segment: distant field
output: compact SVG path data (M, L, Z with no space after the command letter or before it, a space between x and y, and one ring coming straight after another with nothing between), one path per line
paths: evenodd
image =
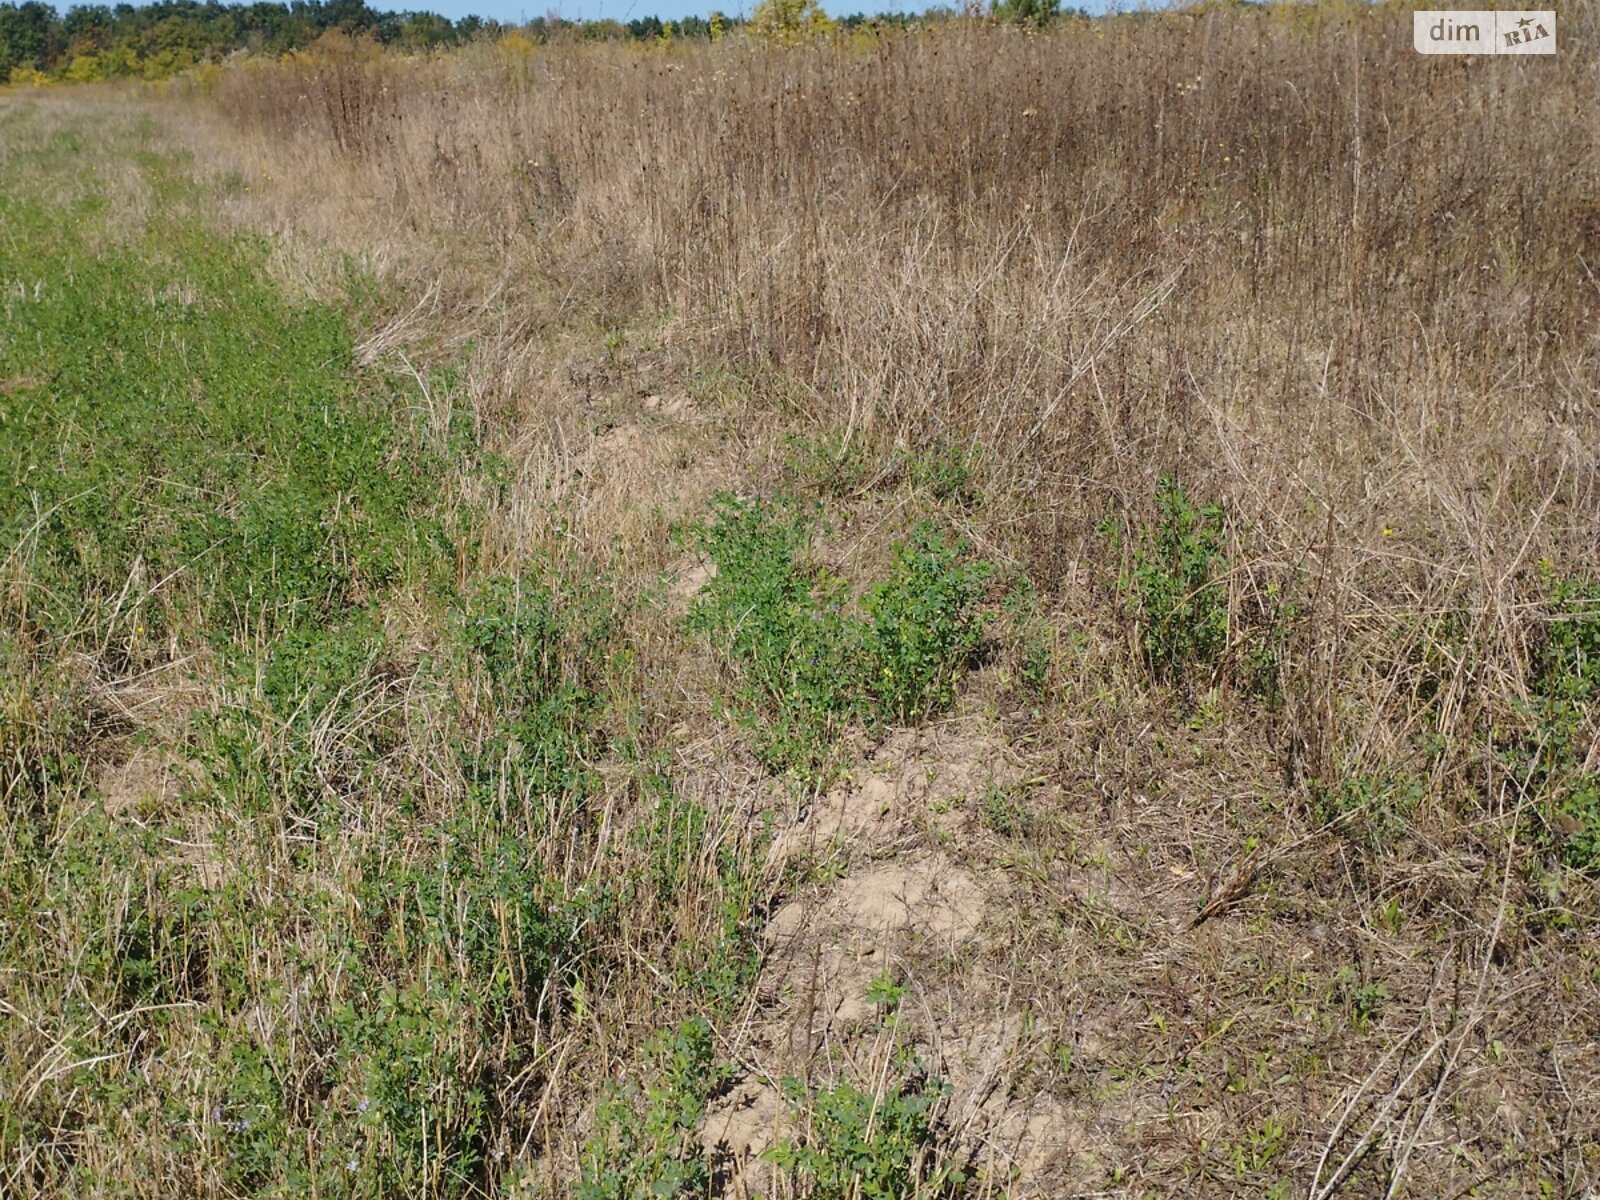
M0 88L0 1194L10 1196L643 1197L1592 1197L1600 1183L1600 115L1592 101L1599 28L1588 10L1562 12L1557 57L1522 61L1415 56L1408 8L1302 6L1061 22L1044 31L956 20L932 29L601 45L516 38L408 58L335 36L294 57L241 59L161 86Z

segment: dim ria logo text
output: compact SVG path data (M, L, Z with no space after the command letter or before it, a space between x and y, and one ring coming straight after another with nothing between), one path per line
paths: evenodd
M1414 49L1422 54L1554 54L1556 46L1554 11L1433 10L1414 12Z

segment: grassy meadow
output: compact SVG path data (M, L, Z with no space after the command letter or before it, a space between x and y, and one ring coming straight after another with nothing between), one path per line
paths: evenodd
M1007 26L984 21L637 45L517 36L410 57L330 34L308 51L208 65L170 83L0 89L0 1196L537 1198L1592 1197L1600 1187L1600 144L1594 10L1563 8L1555 58L1423 58L1410 49L1410 8L1313 4Z

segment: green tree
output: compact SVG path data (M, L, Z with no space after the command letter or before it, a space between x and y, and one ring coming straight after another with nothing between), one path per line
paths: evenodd
M448 19L429 12L405 13L400 19L400 44L408 50L426 50L452 43L455 39L455 29Z
M1047 24L1060 15L1060 0L993 0L991 10L993 17L1003 21L1039 25Z
M60 37L59 26L54 9L38 0L31 0L19 7L10 5L0 6L0 80L6 79L14 68L47 69Z

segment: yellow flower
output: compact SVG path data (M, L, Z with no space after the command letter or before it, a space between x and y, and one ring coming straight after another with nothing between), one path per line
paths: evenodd
M1385 526L1382 530L1382 536L1386 537L1390 537L1394 535L1395 531L1391 526Z

